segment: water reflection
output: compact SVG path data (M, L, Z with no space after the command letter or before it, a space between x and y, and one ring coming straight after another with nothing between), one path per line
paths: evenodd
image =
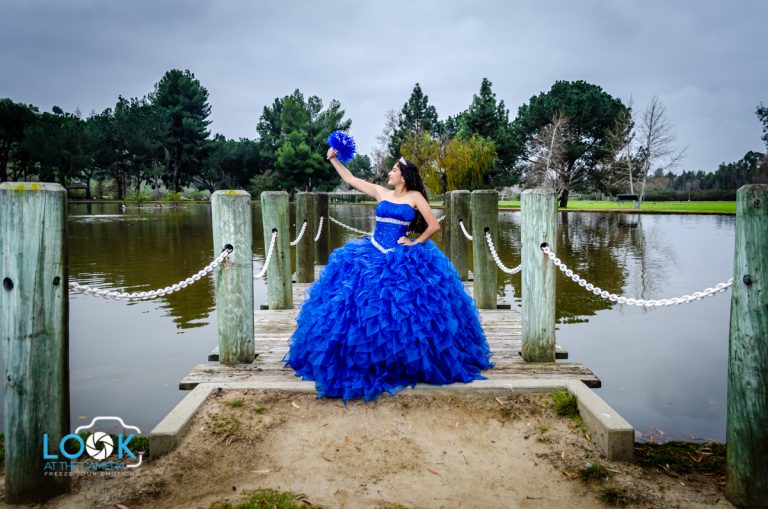
M194 205L182 207L128 207L122 214L119 204L93 205L74 204L70 207L69 236L70 279L79 283L109 289L122 289L128 292L153 290L174 284L192 275L210 262L213 254L210 209L207 205ZM206 278L179 292L162 297L158 301L179 329L186 329L208 325L207 319L213 310L213 286L210 278ZM79 214L82 208L86 214Z
M570 213L560 212L558 219L558 232L556 254L566 265L583 278L606 291L621 294L626 285L630 266L636 260L646 257L646 243L641 214L604 214ZM614 303L585 291L558 271L556 283L556 318L559 323L582 323L599 311L612 308ZM520 213L501 213L500 218L499 250L502 261L508 266L516 266L520 260ZM521 273L500 279L501 294L512 298L517 306L521 306ZM646 276L651 280L660 275L650 269Z
M583 278L611 293L620 293L625 283L627 275L625 260L627 254L641 248L637 243L639 224L625 221L626 219L602 214L573 214L561 213L559 220L557 254L566 265ZM610 308L612 303L593 294L570 282L563 274L559 272L557 282L557 317L560 323L575 323L585 321L585 317L594 315L601 310Z
M668 437L687 439L694 436L723 440L725 432L727 359L730 292L687 305L658 308L642 308L618 305L612 309L597 311L587 324L563 324L558 329L558 341L570 351L571 358L585 364L597 374L604 383L600 395L640 431L646 432L655 427L665 431ZM726 216L644 215L639 218L642 229L641 249L625 247L622 257L627 276L620 293L628 297L656 299L680 296L726 281L732 272L734 218ZM587 293L570 281L558 286L558 294L570 290Z
M571 360L584 363L604 381L599 394L641 431L656 426L671 436L687 438L689 434L724 439L729 293L686 306L650 310L617 305L593 295L558 273L557 296L558 342L569 350ZM120 415L143 430L150 429L186 394L177 390L178 381L216 346L217 327L212 282L207 277L182 291L152 302L126 303L73 294L70 301L70 355L73 428L82 422L78 418L97 415ZM734 222L733 216L705 216L572 213L559 215L557 255L582 277L605 290L630 297L652 299L679 296L728 280L732 269ZM176 283L208 264L216 253L212 243L210 205L190 203L179 208L127 207L124 212L118 204L71 204L68 226L70 278L79 283L129 291L154 289ZM503 263L512 268L520 262L520 212L500 212L498 250ZM373 209L368 205L331 205L331 214L346 224L367 231L373 231ZM252 206L254 233L254 267L260 270L265 255L260 206ZM499 274L498 296L519 306L520 277ZM330 228L332 248L362 236L332 224ZM255 304L266 301L266 285L262 279L254 280ZM295 239L296 229L293 225L289 236Z

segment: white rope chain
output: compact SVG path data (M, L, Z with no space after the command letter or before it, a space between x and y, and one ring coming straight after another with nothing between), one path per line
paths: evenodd
M361 230L355 228L345 224L329 215L329 220L337 224L354 232L362 234L367 236L372 235L370 234L372 233Z
M522 270L522 264L520 264L516 267L511 269L505 266L501 261L497 253L494 245L489 231L485 232L485 237L490 251L493 258L500 270L507 274L516 274Z
M713 288L708 288L703 291L680 297L665 299L648 300L629 298L610 293L589 283L571 270L552 252L548 246L540 248L564 274L582 287L600 297L623 304L645 307L658 307L685 304L726 291L733 283L733 278L729 278L728 283L719 283Z
M466 229L464 223L462 219L459 220L459 225L466 238L470 241L474 240L473 239L472 235L469 234Z
M176 292L198 281L210 273L220 264L225 260L232 251L231 249L224 249L219 256L208 265L192 276L176 284L157 290L137 292L132 293L107 290L84 285L74 282L69 282L69 289L92 295L99 297L117 300L134 301L148 300L168 295ZM262 278L265 274L273 253L277 236L277 231L273 231L270 246L266 256L264 265L259 273L253 277L257 278Z
M290 246L296 246L300 241L304 234L307 227L308 221L305 219L303 222L301 229L297 237L294 241L290 242Z
M211 272L233 251L230 249L224 249L221 254L208 265L192 276L176 284L156 290L130 293L106 290L79 284L75 282L70 282L69 287L71 290L78 291L100 297L118 300L134 301L141 300L147 300L170 294L180 290L198 281Z
M319 222L317 233L314 239L314 242L318 242L320 238L323 226L323 224L324 216L321 216Z
M264 277L272 257L273 252L275 247L277 235L278 235L278 232L275 228L272 233L269 249L266 256L264 264L262 268L259 273L254 276L256 279Z

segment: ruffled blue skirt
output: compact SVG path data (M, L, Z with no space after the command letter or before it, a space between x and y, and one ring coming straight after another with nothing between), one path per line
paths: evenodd
M385 392L392 394L420 382L438 385L482 379L481 370L492 367L490 349L480 324L478 311L450 261L432 241L412 246L396 246L393 251L382 253L367 238L350 242L332 252L319 278L310 288L297 318L297 327L290 340L290 349L284 360L305 380L315 380L318 397L341 397L345 401L358 398L373 400Z

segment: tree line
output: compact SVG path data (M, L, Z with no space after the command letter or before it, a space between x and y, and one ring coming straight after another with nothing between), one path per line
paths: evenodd
M400 111L389 110L376 148L369 155L359 154L349 165L353 173L370 180L383 180L389 168L401 155L418 163L430 192L438 194L457 189L547 186L558 191L561 206L566 206L571 192L638 193L641 199L666 191L731 191L746 183L765 181L768 164L765 154L750 152L739 162L721 164L716 172L672 172L685 155L676 145L674 130L658 97L638 111L593 84L582 81L560 81L519 107L513 120L503 100L498 100L487 77L466 110L441 120L418 82ZM144 98L118 98L114 107L84 118L80 112L68 113L55 106L50 113L8 99L0 99L0 181L38 179L66 184L84 182L88 199L93 181L99 186L108 181L119 200L147 185L158 190L163 185L174 193L189 185L210 191L226 188L243 188L256 195L267 189L331 191L341 183L335 173L328 170L324 157L327 137L333 130L350 130L352 123L336 99L325 105L317 95L306 98L298 89L264 107L256 126L256 138L229 139L209 132L211 108L206 89L189 70L171 69ZM768 109L761 104L756 111L768 147Z
M430 188L435 192L482 187L503 187L513 185L553 188L558 192L560 207L566 207L571 192L612 194L627 193L638 194L641 202L649 191L656 197L662 182L658 177L673 175L669 186L692 185L714 197L716 191L733 191L745 183L765 182L768 171L768 158L760 152L750 152L739 162L722 164L715 173L696 172L695 185L690 170L675 177L673 171L684 157L684 151L677 148L674 130L662 102L656 96L643 108L638 110L605 92L601 87L582 81L557 81L548 92L542 92L519 107L515 118L511 120L503 101L497 101L490 81L483 78L480 90L467 110L441 121L418 84L399 113L389 112L386 126L374 155L374 165L384 167L399 153L421 165ZM763 126L763 138L768 148L768 109L760 104L756 115ZM733 196L732 192L719 194Z
M90 199L91 182L110 181L117 199L124 199L132 188L137 193L145 183L158 190L161 185L178 194L184 186L192 185L212 192L217 189L236 188L260 191L266 189L309 190L331 190L338 182L328 170L324 159L325 140L334 129L348 130L351 125L338 101L331 101L325 108L321 99L315 96L305 99L299 90L265 107L256 127L258 138L233 140L218 134L212 137L208 129L211 110L206 89L191 72L173 69L165 73L152 92L141 98L118 98L114 107L84 118L80 112L68 113L55 106L51 112L41 112L33 105L16 103L10 99L0 99L0 181L21 181L33 179L58 182L65 186L77 182L85 183L86 198ZM367 158L361 156L355 165L362 166Z
M748 151L743 158L738 161L730 163L721 163L716 171L712 172L686 170L677 175L669 171L665 173L659 167L648 180L648 199L659 201L670 200L735 200L737 189L746 184L768 184L768 158L762 153L754 151Z

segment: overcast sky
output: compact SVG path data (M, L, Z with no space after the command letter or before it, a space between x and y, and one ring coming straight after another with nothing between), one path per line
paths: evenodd
M383 126L387 109L400 110L418 81L442 119L466 109L484 77L491 79L497 98L504 101L513 119L518 107L559 80L587 80L640 111L655 94L661 99L677 132L679 148L687 148L681 169L716 170L718 163L738 160L749 150L765 151L755 110L759 103L768 104L768 63L765 32L768 4L765 0L736 1L576 0L536 1L333 1L133 0L120 2L103 0L0 0L0 95L50 111L55 104L70 112L78 108L86 115L113 106L118 96L143 97L170 68L189 69L209 91L212 110L211 131L232 138L256 138L255 127L264 106L298 88L307 96L318 95L325 103L338 98L352 122L352 132L362 153L370 153Z

